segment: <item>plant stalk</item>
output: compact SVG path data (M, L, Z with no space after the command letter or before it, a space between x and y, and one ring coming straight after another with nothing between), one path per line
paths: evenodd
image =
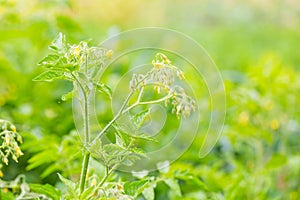
M86 179L87 175L88 168L90 156L90 152L86 150L87 145L88 147L89 141L89 136L90 132L89 127L89 120L88 103L88 98L85 98L84 101L84 116L85 134L85 139L84 152L84 156L82 166L80 181L80 194L82 194L85 188Z
M85 184L87 175L88 168L90 156L90 153L87 151L86 150L83 161L81 174L80 179L80 194L82 194L85 188Z
M80 88L83 94L84 106L84 116L83 114L84 122L84 155L81 172L80 179L80 194L82 194L85 188L85 186L87 174L89 163L90 156L90 152L87 151L86 148L89 144L89 140L90 140L89 136L90 136L89 117L89 100L87 92L85 91L83 86L76 76L72 72L72 75L76 81Z

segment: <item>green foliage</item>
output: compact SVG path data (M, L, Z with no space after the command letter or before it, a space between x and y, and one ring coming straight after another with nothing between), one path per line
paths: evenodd
M181 196L181 193L180 186L179 186L177 181L173 179L168 179L164 180L164 181L170 188L172 192L174 192L175 195L180 196Z
M147 119L148 118L149 118L151 111L150 109L147 109L143 111L134 115L132 118L132 121L136 127L134 132L140 131L139 130L145 122Z
M70 180L63 177L62 175L58 174L59 178L65 186L67 189L67 195L66 193L65 198L70 199L75 199L79 196L78 191L78 184L77 184Z
M190 1L188 7L185 2L168 2L158 5L156 1L147 2L147 12L143 12L146 2L132 0L114 3L101 1L83 5L76 1L33 1L29 3L22 1L4 1L0 3L0 117L15 123L25 142L20 147L25 156L20 157L18 165L8 157L9 165L2 164L3 178L0 182L1 188L0 199L16 199L21 193L21 183L25 199L46 199L45 194L52 190L41 185L47 182L61 190L63 195L69 196L55 174L60 173L69 180L76 182L79 178L82 159L82 149L91 147L82 144L78 138L74 142L64 138L77 138L76 134L71 133L74 127L70 102L61 102L78 97L78 87L72 89L73 78L68 76L70 72L81 73L78 58L70 56L72 44L64 49L68 53L69 60L62 58L65 38L61 35L54 41L47 59L45 59L46 69L36 68L37 59L46 55L46 47L58 32L65 32L71 42L80 41L87 37L97 39L86 43L90 45L98 43L104 35L114 35L116 29L126 30L139 25L143 26L158 22L163 26L173 27L191 36L205 47L214 59L224 79L227 93L227 118L223 134L213 151L205 158L199 160L198 153L202 138L196 138L192 146L177 163L171 163L169 172L146 173L146 187L138 198L143 199L185 199L189 200L210 199L299 199L300 189L299 120L299 59L297 42L299 41L299 19L295 2L289 1L276 3L267 1L262 4L252 1L237 2L203 1ZM97 162L92 157L85 190L78 199L133 199L124 193L124 184L133 180L128 175L114 172L98 190L98 197L94 195L96 186L104 175L103 161ZM129 56L117 64L123 67L110 69L112 73L102 79L100 83L96 80L93 84L100 94L108 95L96 109L102 112L96 116L103 128L111 118L111 113L107 106L112 92L107 88L138 60ZM144 140L153 139L146 134L128 131L127 127L118 126L114 123L106 133L113 133L112 142L125 147L133 140L145 148L151 147L151 143ZM209 124L209 113L204 113L207 106L205 99L201 103L201 124L198 135L204 134ZM179 185L182 196L179 196L163 181L170 178ZM175 114L184 112L184 103L176 110L170 99L167 103ZM41 183L40 187L29 184L15 177L24 172L28 182ZM39 80L52 81L51 84L31 82L31 79L41 73ZM202 97L206 91L200 85L193 90ZM37 154L44 153L50 159L33 159ZM147 107L141 109L131 110L131 119ZM155 98L169 92L158 86L154 89L161 92ZM174 121L165 124L167 130L173 129ZM163 180L157 183L148 177L154 176ZM163 55L154 59L163 63ZM80 74L80 81L84 82L87 78ZM194 76L185 71L185 76L189 78ZM50 67L59 62L57 69ZM186 15L187 11L196 15ZM91 78L94 70L89 70ZM159 144L166 140L159 139ZM48 156L52 153L58 157ZM181 148L180 144L173 149ZM1 138L1 146L5 139ZM55 61L56 56L62 57ZM133 121L132 126L134 131L135 125ZM122 89L127 89L125 84Z
M67 135L61 141L57 138L53 136L51 137L47 137L40 139L35 138L32 134L24 134L24 139L30 141L30 143L24 143L22 146L23 149L33 154L28 161L29 165L27 166L27 170L32 170L39 167L43 167L43 172L40 176L44 178L52 174L57 172L61 172L67 176L72 176L72 174L78 173L80 166L79 164L76 164L75 160L80 160L81 156L80 154L81 148L81 144L78 139L77 135L73 134Z
M112 92L111 88L107 85L103 83L100 83L96 84L96 87L97 91L98 91L105 94L111 99L112 97Z
M51 82L56 79L63 79L64 75L63 71L47 71L45 72L44 72L38 76L33 79L35 81L40 81Z
M87 42L81 42L77 45L72 45L66 42L66 37L60 33L49 47L51 53L41 60L38 64L48 69L32 80L51 82L57 79L64 79L72 82L74 86L72 91L67 94L63 95L62 100L66 100L73 97L75 92L84 112L82 116L84 123L84 140L79 146L74 136L65 137L62 141L60 146L57 146L57 142L50 140L55 138L43 138L44 141L36 139L29 134L27 136L32 142L22 147L35 154L29 160L28 170L43 166L47 166L40 177L46 177L53 173L58 171L67 172L69 177L77 173L70 166L70 162L74 162L81 159L80 150L83 152L82 164L79 182L75 182L58 174L59 178L66 188L66 192L62 193L49 185L40 186L34 184L26 193L31 194L30 190L39 194L55 199L62 197L65 199L95 199L110 196L120 199L136 199L142 192L146 199L154 199L154 189L158 180L154 176L151 180L142 180L130 183L128 182L124 183L124 189L118 187L117 183L110 185L106 182L114 172L115 169L121 165L131 166L140 158L145 156L142 149L135 147L135 143L137 139L150 140L154 140L152 138L139 133L139 131L148 117L150 116L151 110L147 109L130 117L135 128L128 133L121 128L116 122L123 114L128 113L136 107L143 105L149 105L163 102L167 105L170 101L178 118L181 115L186 116L190 114L191 110L195 110L195 104L193 99L185 94L184 89L175 84L175 76L184 79L183 73L178 68L171 64L171 62L165 55L158 53L152 62L153 68L145 74L134 74L130 83L130 92L118 112L114 117L98 134L95 138L91 139L89 107L90 95L94 89L108 96L111 101L112 97L112 90L106 84L97 82L97 76L105 64L105 61L111 57L112 52L98 47L88 47ZM89 180L88 175L89 162L90 156L95 159L102 162L105 168L105 173L100 181L94 179L88 187ZM155 100L143 101L143 92L154 83L154 90L159 94L163 89L167 94ZM101 142L101 137L110 129L114 129L115 143L111 143L105 144ZM172 179L166 179L165 182L177 195L181 196L179 185ZM129 103L132 97L136 92L138 97L133 104Z
M124 192L129 195L134 196L139 196L137 195L141 194L145 187L147 182L149 181L146 180L142 180L138 181L128 182L124 184Z

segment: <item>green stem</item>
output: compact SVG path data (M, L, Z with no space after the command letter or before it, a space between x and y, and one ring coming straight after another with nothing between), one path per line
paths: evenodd
M80 194L82 194L84 190L85 186L86 179L88 168L90 156L90 153L87 151L86 150L84 157L82 167L80 179Z
M84 147L84 155L81 172L80 179L80 194L83 193L85 186L86 179L88 168L90 156L90 154L86 149L89 143L90 128L89 127L89 100L86 91L85 91L83 86L76 76L72 73L71 73L73 77L79 86L83 94L84 100L84 116L83 114L84 122L84 128L85 126L84 133L85 138Z
M97 188L100 188L105 182L109 177L112 172L114 171L115 167L114 167L109 170L109 169L106 165L105 171L106 169L105 174L105 175L97 186Z
M115 116L102 130L95 138L92 143L96 142L97 140L101 138L101 137L113 124L121 115L127 112L135 107L139 105L154 104L162 102L174 96L174 94L169 94L162 98L158 99L157 100L140 102L142 92L144 91L142 89L138 97L138 99L135 103L125 109L126 106L129 101L129 100L133 94L131 91L127 98L124 102L120 110L119 111Z
M166 95L165 97L155 100L149 101L141 102L137 103L140 105L153 104L159 103L165 101L174 96L173 94L168 94L170 95Z
M170 95L166 95L165 97L155 100L151 101L147 101L141 102L137 101L126 109L122 111L124 112L122 113L125 113L132 109L133 108L139 105L146 105L159 103L165 101L170 98L174 96L173 94L168 94Z
M113 124L121 115L125 113L125 111L124 110L130 99L136 90L139 85L140 84L150 76L153 70L153 69L145 75L145 77L138 82L136 88L130 91L130 92L120 109L118 113L115 116L102 130L94 139L92 143L95 143L98 139L102 138L101 137ZM140 92L138 97L138 101L140 100L144 89L144 87L143 86ZM129 109L126 109L126 113L128 110Z
M115 116L102 130L94 139L92 143L95 143L98 139L102 138L101 137L113 124L124 112L123 112L126 106L134 92L132 91L131 91L124 102L119 111Z

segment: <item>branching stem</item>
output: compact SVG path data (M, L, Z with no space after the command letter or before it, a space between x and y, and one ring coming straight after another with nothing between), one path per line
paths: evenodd
M132 91L131 91L124 102L119 111L115 116L102 130L95 138L92 143L95 143L98 139L102 138L101 137L113 124L123 113L123 111L128 103L130 99L134 92Z

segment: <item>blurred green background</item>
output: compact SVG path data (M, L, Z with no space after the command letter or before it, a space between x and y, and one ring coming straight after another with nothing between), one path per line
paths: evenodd
M72 85L61 80L52 84L31 82L32 78L42 71L36 64L47 52L47 47L60 31L66 34L71 44L86 39L92 38L92 44L96 45L114 33L134 28L153 26L173 29L184 33L193 38L206 49L220 70L223 77L227 96L227 115L223 134L213 151L206 157L201 160L198 156L200 141L196 140L190 149L172 166L172 170L185 169L200 179L206 187L191 181L184 181L180 183L184 195L183 199L209 199L213 197L220 199L300 199L300 131L299 127L300 111L299 103L300 99L300 57L298 52L300 44L300 9L298 0L277 1L267 0L228 0L224 1L212 0L189 0L185 1L173 0L158 1L134 0L121 1L117 0L106 1L102 0L33 0L29 1L13 0L0 0L0 118L9 120L16 124L25 139L24 146L25 153L19 164L13 164L6 168L4 179L11 179L20 173L25 173L29 181L55 184L57 180L55 172L40 176L47 166L28 167L28 159L44 147L32 147L47 143L57 153L60 146L60 141L74 130L71 102L62 102L60 97L71 89ZM164 186L156 188L157 199L164 199ZM48 162L62 162L57 171L63 169L63 154L56 154L61 155ZM103 123L110 119L111 115L109 110L102 112ZM78 170L77 163L73 168Z

